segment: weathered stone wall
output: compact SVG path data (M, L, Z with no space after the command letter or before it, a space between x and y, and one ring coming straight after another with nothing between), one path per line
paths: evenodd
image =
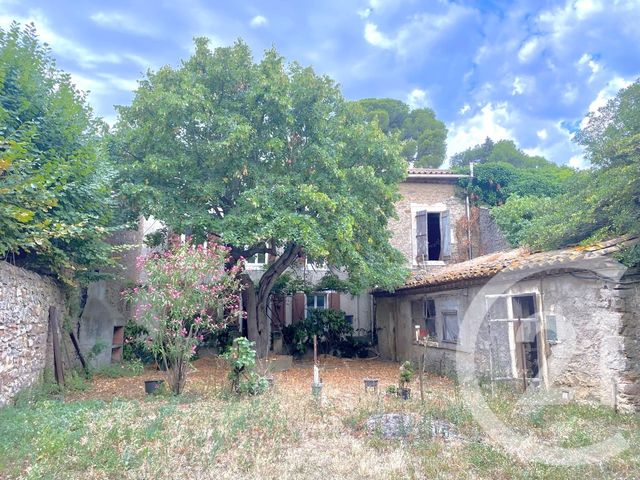
M614 307L620 311L621 317L620 334L623 338L623 347L624 353L623 366L618 377L616 390L617 396L616 402L623 410L640 411L640 269L628 270L615 290L619 300L614 302Z
M35 385L41 378L45 368L52 363L53 356L48 326L49 306L56 306L60 315L60 322L65 317L66 307L64 293L54 281L23 269L15 267L5 262L0 262L0 406L9 403L20 390Z
M549 344L550 353L546 359L549 385L577 400L592 401L616 407L623 411L640 411L640 273L628 272L619 284L605 281L587 272L557 272L523 280L508 288L504 293L519 294L538 293L545 321L550 314L556 317L558 342ZM417 360L424 350L414 342L411 312L411 302L431 297L436 303L436 329L441 341L442 325L440 314L443 309L457 310L459 318L463 318L472 300L480 292L480 286L462 289L429 293L416 293L377 298L376 321L378 327L379 349L381 357L396 361ZM474 350L468 345L441 344L427 349L426 368L434 373L447 374L456 370L457 353L474 362L478 375L485 376L488 372L479 371L487 363L484 358L489 342L481 327L474 358L469 357ZM504 354L508 357L511 340L502 335L504 341L500 346ZM510 361L506 357L504 368L510 369Z
M478 250L474 253L474 257L480 256L499 251L509 250L511 247L495 222L491 216L490 210L485 207L478 207L478 219L480 236Z
M401 198L396 204L396 212L399 219L389 219L389 228L392 233L390 244L404 254L407 267L416 269L414 258L414 233L413 229L416 206L429 208L436 206L445 207L449 212L451 234L451 257L445 263L455 263L468 260L466 207L464 200L457 195L455 183L442 180L431 180L427 181L408 180L399 184L399 191ZM511 248L508 244L486 208L474 208L471 217L471 238L474 258L478 256ZM438 268L438 265L430 265L426 268Z
M465 211L464 202L455 195L455 184L451 183L431 181L427 182L407 181L399 184L399 191L401 198L396 204L397 219L390 219L389 228L392 233L391 245L404 254L408 266L412 267L414 263L413 254L413 224L412 205L429 206L440 204L446 205L450 216L450 226L454 231L456 223L465 217ZM455 241L456 236L452 233L451 257L450 264L461 260L465 252L459 252L459 245Z

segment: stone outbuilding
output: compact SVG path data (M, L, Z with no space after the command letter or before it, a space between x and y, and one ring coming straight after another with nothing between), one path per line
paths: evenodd
M536 253L520 249L493 253L467 261L416 274L404 285L393 292L375 291L375 318L380 355L384 358L397 361L417 360L424 355L425 368L436 373L455 374L470 366L481 380L494 384L507 383L522 389L543 387L558 392L563 399L592 400L627 411L640 411L640 270L626 268L615 260L616 253L640 240L632 238L620 238L588 246Z

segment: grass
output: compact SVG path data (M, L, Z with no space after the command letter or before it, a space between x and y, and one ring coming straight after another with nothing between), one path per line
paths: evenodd
M417 397L405 402L392 396L366 394L356 389L328 392L321 403L312 399L308 388L302 389L285 375L277 379L276 388L259 397L238 398L224 393L220 388L189 393L181 397L164 395L127 399L64 401L39 398L0 410L0 477L10 479L199 478L338 478L349 479L388 478L467 478L490 479L640 478L640 420L639 416L619 415L607 408L572 404L521 408L516 397L503 394L489 401L497 415L515 429L528 432L545 441L567 447L583 446L606 437L614 431L622 432L631 446L628 450L605 463L575 467L560 467L522 461L509 455L485 436L452 383L445 383L428 388L424 406ZM402 438L384 438L379 431L368 432L366 420L376 413L408 413L419 420L419 428ZM458 437L448 441L431 437L430 423L434 420L450 422Z

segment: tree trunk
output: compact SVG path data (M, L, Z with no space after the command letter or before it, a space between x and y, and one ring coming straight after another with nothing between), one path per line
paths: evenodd
M267 314L267 306L269 299L269 295L274 284L281 274L294 262L301 250L297 244L292 243L285 247L285 251L272 263L262 276L258 284L257 293L254 283L245 272L242 277L244 309L247 315L247 337L250 341L255 342L256 353L258 358L266 358L270 347L271 327Z
M255 285L248 274L243 274L241 279L243 287L242 295L243 307L247 315L246 322L247 330L242 334L245 336L251 341L257 344L258 336L257 309L257 301Z

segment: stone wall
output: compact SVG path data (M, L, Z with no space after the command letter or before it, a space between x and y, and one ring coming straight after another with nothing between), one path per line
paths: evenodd
M460 251L454 232L456 224L465 217L465 211L464 202L456 195L454 183L442 181L421 182L417 181L405 181L399 185L399 191L401 198L396 204L396 211L398 219L389 219L389 228L392 233L391 245L404 254L408 266L412 267L414 263L413 255L413 223L412 206L418 205L423 206L445 205L449 211L452 232L451 259L449 263L464 260L465 252Z
M499 251L509 250L511 247L495 222L491 216L490 210L485 207L478 207L478 220L480 235L480 239L477 251L474 252L474 257L480 256Z
M15 267L6 262L0 262L0 406L9 403L20 390L34 385L40 380L46 367L52 365L53 357L48 321L49 307L56 306L62 320L67 310L64 293L54 281L23 269Z
M616 407L622 411L640 411L640 272L628 272L618 284L605 281L587 272L568 272L547 273L523 280L507 288L504 292L515 295L537 293L545 322L550 315L556 317L558 342L548 344L550 351L547 359L541 359L546 365L549 386L562 393L564 398L596 402ZM398 361L417 360L424 350L415 344L411 302L430 298L436 301L436 329L440 338L442 330L441 309L457 310L459 318L463 318L472 300L480 292L480 286L455 290L421 293L414 291L399 293L394 296L376 298L376 323L378 328L379 350L383 358ZM458 358L465 357L474 362L477 371L482 377L486 373L478 370L484 362L482 349L488 348L488 338L483 338L481 326L474 358L470 356L474 349L467 345L440 344L427 350L426 366L429 371L440 374L454 372ZM506 338L500 346L508 354L510 348L514 348Z

